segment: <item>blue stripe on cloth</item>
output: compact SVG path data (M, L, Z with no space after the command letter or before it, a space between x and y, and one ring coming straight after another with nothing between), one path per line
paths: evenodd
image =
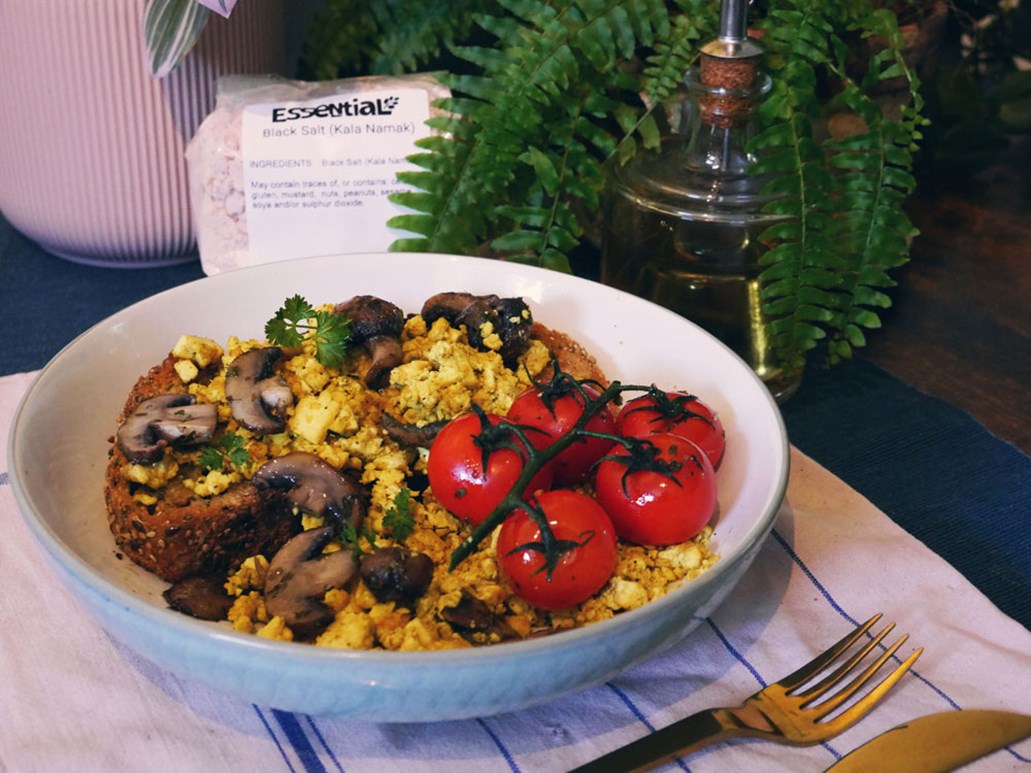
M768 686L765 680L751 662L734 647L727 636L723 633L711 618L706 618L705 621L713 631L717 637L732 656L750 672L762 688Z
M309 773L326 773L326 769L309 740L296 716L289 712L272 708L271 713L285 734L289 742L304 768Z
M9 484L9 480L8 473L5 471L0 472L0 486Z
M777 543L783 548L790 558L817 589L820 594L836 612L848 621L854 626L858 626L859 622L846 613L819 581L781 534L775 529L770 533Z
M279 741L274 731L261 710L257 705L251 704L269 735L272 739L280 753L287 767L291 771L295 770L285 750Z
M627 694L611 682L605 684L619 697L622 702L645 727L650 731L654 731L655 728Z
M654 732L655 728L652 724L639 709L629 696L614 684L610 682L606 684L620 699L634 715L650 732ZM689 768L681 758L677 758L675 761L680 768L685 771L689 771Z
M328 755L333 764L340 773L344 773L344 770L339 761L321 732L318 728L314 718L309 715L304 715L312 732Z
M853 617L845 612L825 587L817 578L801 558L775 529L772 534L778 544L783 548L790 558L799 568L833 609L853 626L861 624ZM955 709L960 709L958 703L942 690L927 679L915 669L911 668L909 674L922 682L948 703L949 706ZM895 655L892 659L901 664L901 658ZM881 648L887 649L882 643Z
M475 721L488 735L501 753L509 768L514 773L519 773L520 769L510 751L501 739L489 726L483 718L478 718Z
M732 645L728 638L711 619L707 619L706 621L720 640L731 653L754 677L763 690L768 686L768 682L761 675L756 667L742 654ZM842 755L833 748L826 742L821 742L821 746L827 750L837 759L841 759ZM808 577L815 579L811 573L807 572Z
M611 682L606 684L621 700L634 715L650 732L654 732L655 728L640 710L628 695ZM682 770L689 771L688 767L681 758L677 758L675 761Z

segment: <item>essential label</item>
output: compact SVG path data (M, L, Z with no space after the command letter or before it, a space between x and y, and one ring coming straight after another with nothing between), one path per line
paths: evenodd
M395 239L411 234L385 225L391 217L410 211L387 200L388 194L411 189L395 179L399 171L417 169L405 158L418 150L413 142L432 133L425 123L430 114L430 96L426 90L404 88L345 94L304 101L247 106L243 112L242 147L249 249L252 263L264 263L293 258L331 254L385 251Z

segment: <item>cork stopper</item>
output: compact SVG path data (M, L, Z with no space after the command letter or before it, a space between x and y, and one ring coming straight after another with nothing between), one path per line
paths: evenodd
M747 35L746 5L744 0L722 0L719 37L701 48L700 81L704 89L700 102L702 119L705 123L721 128L728 128L742 124L755 105L754 88L758 74L759 59L763 52L762 47Z

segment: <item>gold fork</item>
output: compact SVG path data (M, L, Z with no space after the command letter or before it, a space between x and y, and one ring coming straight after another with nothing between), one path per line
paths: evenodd
M830 716L865 686L909 637L904 635L848 682L842 684L894 627L892 622L831 672L814 682L872 628L883 615L877 614L827 650L782 680L765 688L748 698L739 707L708 709L689 716L576 769L575 773L584 773L646 770L709 745L737 737L756 737L788 745L807 746L826 740L842 732L868 713L888 691L911 667L923 650L918 648L886 677L845 710Z

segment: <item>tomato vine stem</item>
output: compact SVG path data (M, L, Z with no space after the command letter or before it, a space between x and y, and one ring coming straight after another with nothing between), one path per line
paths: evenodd
M560 370L555 362L555 372L551 382L565 380L574 385L585 401L582 414L568 432L560 436L543 449L536 449L527 439L522 426L504 421L493 428L514 434L523 445L519 452L524 455L525 462L522 472L507 494L491 512L452 553L449 564L451 571L480 546L484 539L516 510L525 510L539 527L541 534L540 550L544 555L549 577L563 550L563 546L555 537L545 514L526 494L526 490L536 474L552 459L579 439L590 437L606 439L628 447L631 442L638 447L649 442L586 430L586 426L595 415L626 392L641 391L653 394L659 391L656 386L624 385L619 381L613 381L595 397L591 397L581 384L588 383L600 386L595 382L580 382ZM483 469L488 468L484 459ZM538 388L547 387L535 383Z

